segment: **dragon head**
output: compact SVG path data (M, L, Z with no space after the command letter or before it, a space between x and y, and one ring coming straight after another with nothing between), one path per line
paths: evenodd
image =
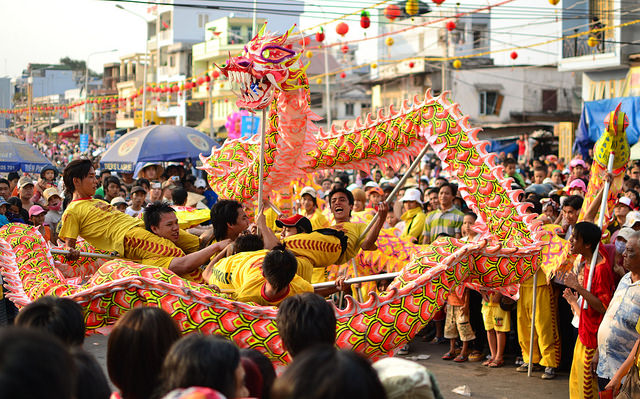
M608 114L604 121L605 127L605 131L595 144L594 151L594 160L605 168L607 168L609 155L612 151L615 155L613 170L616 170L624 166L628 160L630 150L626 135L626 129L629 124L629 120L626 114L620 110L622 104L620 103L614 110Z
M223 74L232 82L239 84L240 92L235 94L238 96L237 104L239 108L256 109L264 109L269 105L275 94L276 90L285 91L301 88L300 79L305 73L305 69L299 61L301 54L292 49L294 40L290 38L295 25L283 35L265 32L266 23L257 35L248 43L244 47L242 54L236 57L230 57L226 64L219 67Z

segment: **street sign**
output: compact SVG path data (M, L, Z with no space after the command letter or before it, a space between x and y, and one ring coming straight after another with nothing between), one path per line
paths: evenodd
M83 152L87 151L88 150L89 142L89 134L80 134L79 139L79 143L80 151Z
M258 133L258 129L260 124L260 117L254 116L242 116L241 123L241 137L249 137Z

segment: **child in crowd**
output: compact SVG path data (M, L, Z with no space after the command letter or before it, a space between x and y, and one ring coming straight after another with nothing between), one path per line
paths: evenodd
M52 232L50 227L44 223L46 211L39 205L33 205L29 210L29 219L32 224L36 227L45 240L45 242L51 243L55 245L57 241L57 237L55 237L55 232Z
M143 207L145 203L146 196L147 194L144 188L140 186L133 186L131 192L131 205L126 208L125 213L133 217L139 217L144 211Z
M452 359L456 362L467 362L470 353L469 342L475 339L475 334L469 320L469 292L464 286L460 286L451 292L447 300L446 311L446 316L444 332L444 337L450 341L450 350L442 357L443 361ZM456 342L459 337L462 342L462 349L459 355L456 356Z
M128 205L126 201L123 197L116 197L111 200L111 206L115 207L119 212L125 213L126 209L127 209Z
M7 209L8 204L3 197L0 197L0 227L1 227L9 223L9 219L5 216Z
M57 188L51 187L46 189L43 193L43 197L46 202L46 209L48 210L45 216L44 223L49 226L55 232L60 221L62 216L62 198Z
M490 358L484 361L481 365L493 368L503 367L504 363L504 353L506 342L506 335L510 330L510 313L502 309L500 305L502 297L501 293L483 293L482 313L490 349Z

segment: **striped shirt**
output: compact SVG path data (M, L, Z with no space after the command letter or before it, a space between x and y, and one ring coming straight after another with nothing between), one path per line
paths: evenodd
M461 233L461 228L463 221L464 214L459 210L453 206L445 211L438 209L430 212L426 215L424 236L427 237L428 242L435 240L439 235L444 234L453 237L459 236Z

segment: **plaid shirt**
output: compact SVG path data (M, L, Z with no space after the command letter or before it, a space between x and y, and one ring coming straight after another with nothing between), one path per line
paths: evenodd
M433 241L441 234L446 234L449 236L454 237L461 234L461 228L463 221L464 214L459 210L453 206L444 212L440 209L430 212L426 215L424 236L426 236L429 242Z

